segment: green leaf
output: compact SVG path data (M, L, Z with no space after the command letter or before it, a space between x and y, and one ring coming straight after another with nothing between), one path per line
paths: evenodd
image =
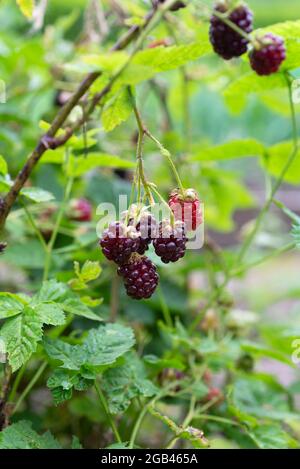
M54 195L50 193L50 192L43 189L32 187L26 187L21 190L21 195L22 195L32 201L38 203L47 202L55 199Z
M112 131L116 127L128 119L132 111L132 104L130 96L127 87L119 91L106 105L103 111L102 116L102 120L103 126L106 132Z
M17 3L20 9L24 16L25 16L29 19L33 18L32 17L35 4L35 1L33 0L16 0Z
M292 232L291 232L296 242L296 245L299 250L300 248L300 223L293 225Z
M84 364L86 360L86 352L83 346L79 345L73 346L64 341L56 339L52 339L48 337L44 337L44 347L46 352L50 358L59 361L63 367L69 370L79 371L82 364Z
M84 317L91 320L98 321L102 321L103 319L92 311L87 305L83 303L79 297L69 297L71 298L66 298L63 303L58 303L58 306L62 308L65 312L79 316Z
M132 329L116 324L107 324L95 329L91 329L88 334L82 345L76 345L74 346L60 340L56 340L48 338L44 338L45 349L50 358L60 361L62 367L70 370L79 371L81 367L97 368L113 364L120 357L133 347L135 341Z
M55 404L58 405L72 397L72 392L73 388L82 391L88 389L92 385L94 381L82 378L78 373L73 373L66 370L56 369L52 375L48 378L47 385L51 390Z
M0 434L0 449L61 449L61 446L58 441L54 438L50 432L47 432L42 435L40 435L32 429L32 425L31 422L25 421L22 420L9 426L3 430Z
M286 88L287 85L286 80L283 74L275 74L265 77L260 77L253 72L249 72L236 80L230 83L223 93L226 103L232 112L237 113L241 112L243 108L244 108L251 93L263 93L282 88Z
M33 306L34 309L40 317L42 319L43 323L55 326L62 325L65 323L65 315L63 309L57 304L53 302L51 303L41 303Z
M257 358L266 357L288 364L288 365L293 367L294 366L292 361L290 357L284 353L283 354L280 350L276 350L253 342L247 341L243 341L241 344L242 351L243 350L248 353L255 356Z
M26 303L20 296L10 293L0 292L0 319L3 319L18 315L22 312Z
M293 142L289 141L284 141L272 146L268 148L268 158L263 163L269 173L276 177L280 176L289 158L293 151L294 146ZM284 176L284 180L289 183L294 184L299 184L300 180L300 150L299 150L293 162Z
M42 339L42 329L43 321L35 311L28 306L25 306L23 312L17 316L7 319L0 332L0 338L2 338L5 344L10 364L13 372L22 366L30 357L32 353L36 351L37 343Z
M84 264L81 270L81 278L82 278L84 282L88 282L92 281L96 279L100 276L102 270L100 265L99 262L95 261L95 262L87 260Z
M90 153L85 157L74 157L70 159L70 163L68 169L69 174L74 177L78 177L95 168L100 167L123 168L131 168L135 167L135 163L121 158L117 156L107 154L99 153Z
M107 370L103 375L102 384L102 388L107 395L108 404L111 413L115 414L125 412L129 406L133 398L140 396L150 397L156 394L158 390L154 384L146 378L145 370L141 361L134 353L128 353L125 357L125 362L121 365Z
M68 289L66 285L62 283L57 282L55 279L51 279L51 280L43 282L42 286L39 292L35 295L34 300L36 303L47 302L56 302L61 299L65 297L68 292Z
M295 439L294 439L285 431L278 425L271 424L273 425L261 425L251 431L247 432L258 448L263 449L278 449L299 448L299 445Z
M288 396L277 383L263 381L260 376L244 378L237 379L233 386L230 398L230 411L243 422L247 422L251 425L257 426L259 419L267 419L277 421L284 421L288 422L300 418L297 414L293 414L289 409Z
M132 329L118 324L107 324L104 326L99 326L99 328L90 330L84 344L87 355L87 360L86 364L93 366L98 366L109 365L115 362L119 357L123 355L132 348L135 342L134 334Z
M245 157L262 156L265 151L263 144L253 139L246 139L242 140L235 140L227 142L222 144L207 148L203 148L198 152L191 157L191 161L218 161L237 158Z
M6 162L4 158L0 154L0 174L6 175L8 171L7 163Z
M102 269L99 263L87 260L84 264L81 270L80 265L76 260L74 263L74 268L77 278L69 280L69 284L73 290L82 290L88 288L87 283L96 279L101 275Z

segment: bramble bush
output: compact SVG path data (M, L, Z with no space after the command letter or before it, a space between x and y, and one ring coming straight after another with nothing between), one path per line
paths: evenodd
M300 20L287 19L289 8L296 12L297 4L291 0L286 10L276 2L263 21L264 2L176 0L72 1L5 0L0 5L0 78L5 85L5 103L0 104L0 254L1 258L0 277L0 449L69 448L261 448L300 448L299 391L299 275L300 217L295 204L285 197L285 188L297 200L300 180L298 113L298 82L300 66ZM127 209L117 216L106 215L106 225L101 227L101 203L110 203L118 209L119 195L127 196ZM204 232L204 245L192 250L190 241ZM265 263L270 267L265 278L259 267ZM158 203L163 210L162 219L154 213Z

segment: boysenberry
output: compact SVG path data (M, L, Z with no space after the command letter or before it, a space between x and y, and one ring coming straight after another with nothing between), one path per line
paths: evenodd
M213 14L210 21L210 40L215 52L226 60L241 56L246 52L249 41L239 33L223 22L220 18ZM234 9L230 9L228 4L223 2L218 2L215 6L214 11L224 14L226 18L236 25L243 31L248 34L253 31L253 15L250 9L246 5L242 4L238 5Z
M140 207L139 205L134 204L129 207L127 211L123 212L122 217L122 221L126 222L128 219L128 226L135 226L136 230L140 233L140 244L137 252L142 255L147 251L149 246L151 242L157 235L158 230L157 223L155 219L148 210L144 207Z
M176 220L181 221L185 223L185 227L187 231L196 230L203 220L203 216L201 208L201 203L198 195L194 189L186 189L182 195L181 190L175 189L170 195L169 201L169 205L174 214Z
M130 257L129 262L123 265L118 268L118 274L123 277L125 286L128 296L138 300L150 298L153 294L158 284L159 278L156 270L156 266L145 256L140 256L136 254Z
M133 226L128 227L124 224L120 222L112 222L109 226L104 232L100 241L100 245L103 253L106 257L106 258L119 264L126 263L129 259L132 253L137 252L139 248L140 244L139 234Z
M277 72L282 64L286 57L286 48L284 42L282 38L271 33L269 33L264 36L256 38L255 45L253 49L249 54L250 58L250 63L253 70L259 75L269 75Z
M68 211L70 219L74 220L75 221L86 222L91 221L92 217L92 206L90 202L86 199L82 198L78 199L72 199L70 202L69 210Z
M156 254L159 256L164 263L175 262L177 261L185 255L186 245L187 239L185 233L184 223L179 221L175 222L174 226L171 226L169 222L163 220L160 224L158 237L153 240L153 244L155 249Z

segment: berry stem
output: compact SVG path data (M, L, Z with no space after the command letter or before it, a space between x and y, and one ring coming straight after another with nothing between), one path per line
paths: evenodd
M173 161L170 152L160 143L158 139L151 134L147 128L145 132L145 133L157 146L161 152L162 156L166 157L173 172L177 182L179 188L184 198L185 191L184 187L180 178L179 174Z
M122 443L122 440L119 433L111 414L110 414L107 402L97 382L95 380L95 388L98 396L106 415L108 421L118 443Z
M136 104L136 102L131 89L129 86L128 90L132 103L133 109L136 119L138 127L138 137L136 159L137 157L137 167L138 201L140 204L141 200L141 192L140 187L142 183L146 195L151 205L154 205L154 201L145 175L144 168L142 153L143 144L144 138L145 133L146 135L146 130L142 120L142 118Z
M175 222L175 218L174 214L172 210L161 194L159 192L154 186L155 185L151 185L151 189L159 199L167 208L170 214L170 221L172 226L174 226Z

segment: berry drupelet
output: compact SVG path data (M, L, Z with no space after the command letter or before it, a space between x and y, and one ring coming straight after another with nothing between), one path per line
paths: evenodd
M227 60L240 56L247 52L248 40L228 25L220 18L214 14L213 14L210 21L210 40L215 52L223 58ZM226 15L224 16L248 35L253 29L253 15L251 11L246 5L242 3L234 8L230 9L228 2L218 2L215 6L214 11Z
M255 43L253 50L249 53L251 68L259 75L270 75L278 71L282 63L286 57L286 48L284 42L282 38L271 33L269 33L264 36L256 38Z
M117 222L111 222L109 226L104 232L100 241L100 245L103 253L107 259L113 261L118 264L122 264L126 263L129 259L132 253L137 252L139 248L140 244L140 235L132 225L128 227L123 223L115 221Z
M156 270L156 266L152 263L152 261L145 256L140 256L137 254L133 254L130 259L129 262L123 265L118 268L118 274L123 277L125 286L128 296L138 300L150 298L153 294L158 284L159 278Z
M158 237L154 239L153 244L155 249L155 253L159 256L164 263L175 262L177 261L185 255L187 238L186 239L184 223L180 221L175 222L174 226L171 226L168 221L162 221L160 224Z

